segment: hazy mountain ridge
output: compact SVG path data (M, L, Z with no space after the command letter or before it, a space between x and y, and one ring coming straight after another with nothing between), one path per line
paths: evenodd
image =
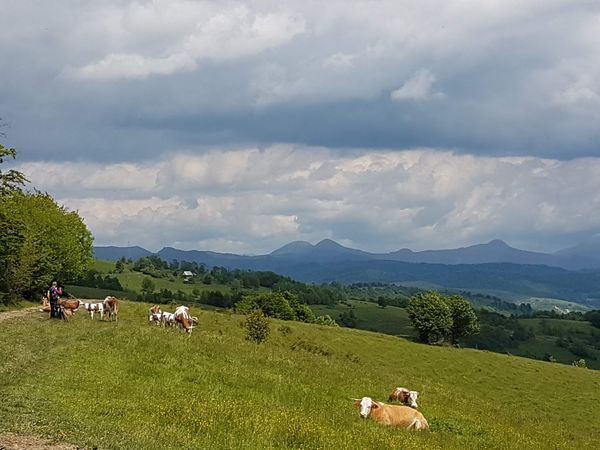
M501 240L493 240L487 243L453 249L415 251L403 249L386 253L374 253L346 247L330 239L325 239L314 245L304 241L291 242L268 254L252 256L197 250L180 250L170 247L165 247L156 253L166 260L176 259L200 262L210 265L221 265L225 262L247 265L276 261L280 264L285 260L296 263L301 262L319 263L337 261L359 261L380 260L449 265L468 264L507 263L558 267L569 270L589 270L600 269L600 242L584 243L552 253L535 252L513 248ZM116 260L122 257L137 258L154 254L140 247L94 247L95 256L100 259Z
M530 252L513 248L498 240L465 248L416 252L405 250L383 254L366 252L345 247L331 240L324 240L315 245L301 241L292 242L266 255L249 256L196 250L180 250L166 246L156 254L165 260L193 261L209 266L221 266L230 269L255 270L268 270L306 282L427 282L450 288L477 290L500 290L513 292L524 296L558 298L600 307L600 264L594 266L592 258L578 258L575 247L561 255ZM98 258L115 260L136 252L143 256L153 254L139 247L109 248L98 247L95 251ZM562 268L558 264L564 256L572 263Z

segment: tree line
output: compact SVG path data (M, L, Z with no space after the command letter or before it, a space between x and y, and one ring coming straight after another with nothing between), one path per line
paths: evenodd
M35 189L30 191L26 189L27 179L21 172L12 169L6 171L0 170L0 304L18 303L22 298L37 299L53 280L68 283L82 276L92 263L92 235L79 215L58 204L49 194ZM0 144L0 164L4 164L7 159L15 159L17 154L15 148L7 148Z

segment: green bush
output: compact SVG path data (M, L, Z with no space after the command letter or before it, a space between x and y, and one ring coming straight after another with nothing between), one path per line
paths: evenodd
M585 368L587 368L587 364L585 359L581 358L581 359L573 361L572 365L576 367Z
M253 310L247 315L245 320L242 322L242 326L247 330L246 339L255 342L259 344L263 342L268 338L270 331L270 320L259 310Z

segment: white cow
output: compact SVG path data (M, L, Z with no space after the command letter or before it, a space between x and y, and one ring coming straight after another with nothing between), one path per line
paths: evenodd
M94 313L97 312L100 314L100 319L102 320L103 319L104 311L104 304L102 303L82 303L85 309L89 314L92 321L94 317Z
M164 312L162 312L160 317L161 323L161 325L166 327L168 326L172 326L176 324L176 317L174 313Z

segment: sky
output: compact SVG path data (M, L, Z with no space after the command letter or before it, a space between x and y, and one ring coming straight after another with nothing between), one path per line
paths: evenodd
M95 245L138 245L155 252L164 246L245 254L264 254L296 239L315 243L327 237L347 246L375 252L453 248L501 239L518 248L549 252L600 237L600 59L600 2L575 0L248 1L130 0L1 0L0 27L0 116L5 134L0 143L18 149L17 160L2 165L25 172L33 187L49 192L60 204L79 212L95 237Z

